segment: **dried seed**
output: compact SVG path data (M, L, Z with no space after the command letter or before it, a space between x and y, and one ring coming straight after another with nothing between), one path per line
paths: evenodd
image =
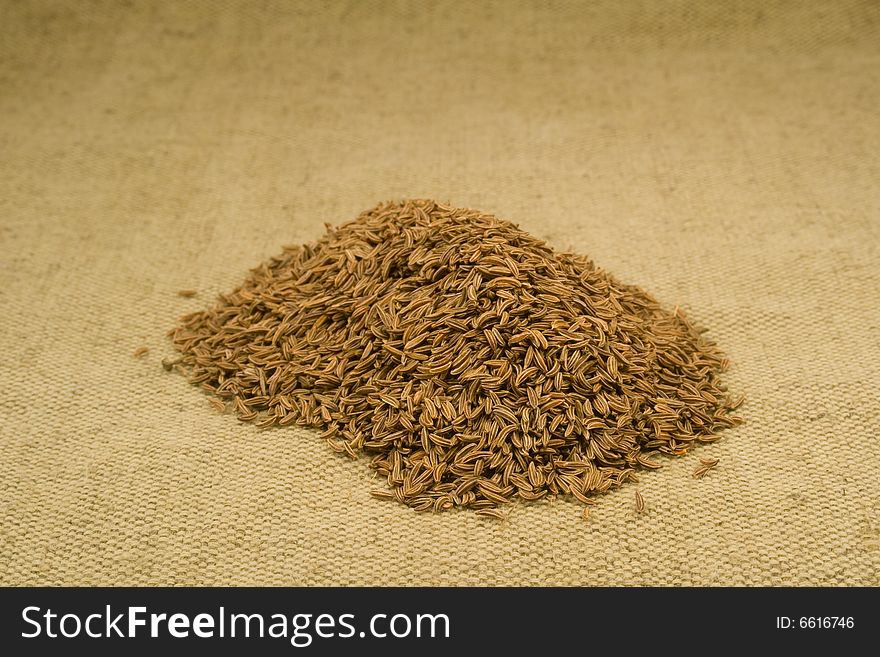
M694 470L693 475L694 478L703 478L707 473L718 465L719 461L717 458L700 458L700 465Z

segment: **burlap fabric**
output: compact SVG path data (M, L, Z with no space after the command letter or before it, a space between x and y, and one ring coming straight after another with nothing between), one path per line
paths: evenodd
M880 5L874 1L714 3L707 2L475 3L95 3L25 2L0 4L0 226L2 230L0 370L0 584L471 585L878 585L880 561L880 379L880 253ZM587 523L578 504L563 500L516 507L506 523L481 519L466 511L427 515L371 498L367 464L337 456L311 432L294 429L260 431L212 411L205 394L159 364L172 351L164 334L181 314L200 308L285 244L307 241L383 199L430 197L495 213L562 248L570 247L705 324L734 362L729 385L747 395L746 425L602 498ZM701 481L690 477L701 456L719 457L720 466ZM634 513L636 487L647 500L647 514ZM182 287L200 291L193 300L175 296ZM142 345L151 349L141 361L131 356Z

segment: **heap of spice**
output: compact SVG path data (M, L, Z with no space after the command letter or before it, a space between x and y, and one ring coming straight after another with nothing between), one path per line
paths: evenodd
M742 421L731 412L738 406L719 379L729 361L678 308L671 312L638 287L623 284L582 256L558 252L511 223L478 211L455 208L429 200L383 203L309 244L290 248L252 271L242 285L209 308L183 317L170 335L181 356L175 364L195 383L259 427L298 425L317 428L332 449L354 457L365 452L389 486L373 494L426 511L461 507L495 510L511 502L567 494L588 505L596 495L633 478L639 469L660 467L653 454L683 455L694 443L716 440L719 431Z

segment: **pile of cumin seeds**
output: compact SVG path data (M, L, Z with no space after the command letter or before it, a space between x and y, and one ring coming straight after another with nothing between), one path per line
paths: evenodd
M311 243L291 248L255 269L238 289L220 297L211 308L184 316L169 335L181 355L175 366L203 389L229 403L241 419L266 427L291 424L319 428L330 447L354 457L363 452L372 456L371 467L387 478L388 488L373 493L423 511L456 508L491 509L513 501L568 494L589 505L593 496L634 478L638 469L658 466L652 454L683 455L695 442L715 440L718 431L742 421L731 412L737 407L718 378L728 363L721 353L677 308L671 313L640 288L621 283L581 255L559 253L511 223L474 210L455 208L428 200L383 203Z

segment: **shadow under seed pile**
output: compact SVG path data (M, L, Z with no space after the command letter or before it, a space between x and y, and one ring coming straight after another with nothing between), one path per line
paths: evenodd
M718 430L741 421L729 413L735 406L716 377L728 362L679 312L668 312L640 288L622 284L582 256L557 252L511 223L475 211L419 200L382 204L308 245L285 249L282 255L255 269L240 289L221 297L213 308L186 316L170 335L182 356L179 363L193 382L230 403L241 418L263 426L296 424L317 427L333 449L354 456L363 450L373 456L371 466L387 477L390 489L373 493L424 510L495 507L515 499L536 500L548 495L569 494L583 502L629 479L639 467L658 467L650 453L684 454L693 442L714 440Z

